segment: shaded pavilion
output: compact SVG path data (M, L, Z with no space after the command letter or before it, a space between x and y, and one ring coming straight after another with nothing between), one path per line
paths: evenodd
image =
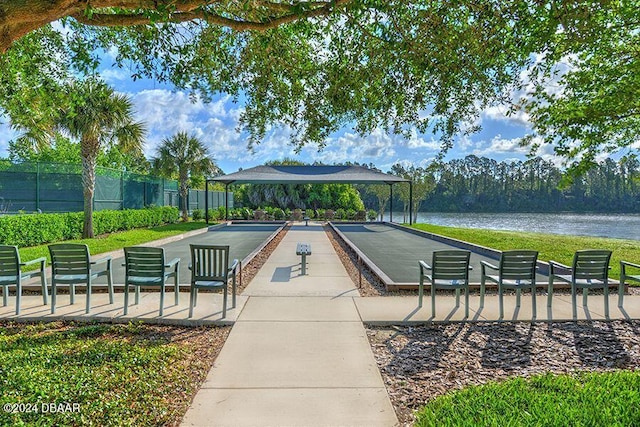
M229 185L234 184L248 183L255 184L323 184L338 183L361 184L387 184L390 188L390 219L392 223L393 201L393 184L408 182L410 187L409 219L412 223L412 203L413 193L411 180L406 179L359 166L294 165L268 166L263 165L206 180L205 217L208 224L209 216L208 195L210 182L219 182L225 184L225 219L228 219L228 201Z

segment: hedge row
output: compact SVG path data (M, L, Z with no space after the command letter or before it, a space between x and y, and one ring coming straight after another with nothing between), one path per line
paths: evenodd
M82 234L84 212L59 213L32 214L9 216L0 216L0 244L15 245L23 247L80 238ZM112 211L107 210L94 212L93 219L94 234L96 235L137 228L142 228L177 222L179 217L179 210L174 207L158 207Z

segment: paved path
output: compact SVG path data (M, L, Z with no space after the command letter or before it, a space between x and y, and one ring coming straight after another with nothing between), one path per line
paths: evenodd
M249 297L211 371L183 420L184 426L320 426L331 425L354 426L392 426L398 423L369 345L366 333L354 302L358 293L320 225L293 226L243 294ZM312 255L308 257L307 275L302 276L295 248L298 242L311 243Z

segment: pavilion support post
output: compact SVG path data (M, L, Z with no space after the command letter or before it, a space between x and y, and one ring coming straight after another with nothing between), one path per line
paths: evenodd
M390 221L392 224L393 220L393 184L389 184L390 188Z
M228 201L228 190L230 183L226 183L228 184L225 184L225 220L228 221L229 214Z
M409 203L410 201L409 208L409 224L412 225L413 223L413 185L412 181L409 181L409 199L410 197Z
M209 202L208 204L209 198L209 181L208 178L205 182L205 220L206 224L209 224Z

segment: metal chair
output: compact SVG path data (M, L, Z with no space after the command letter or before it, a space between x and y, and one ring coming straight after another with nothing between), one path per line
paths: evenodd
M125 261L123 265L125 268L124 316L128 314L129 291L132 285L135 289L135 305L139 303L140 286L158 286L160 289L160 301L159 316L163 315L166 280L172 277L174 278L174 283L175 305L177 306L179 302L179 258L174 258L170 262L165 263L164 249L155 247L124 247Z
M470 252L463 250L445 250L441 251L434 251L432 257L432 265L427 264L425 261L419 261L420 272L419 287L419 301L418 306L422 307L424 279L427 279L431 284L432 316L435 317L435 309L436 289L452 289L456 291L456 308L460 303L460 290L465 289L465 317L469 317L469 270L472 268L469 266ZM431 270L433 274L429 275L424 274L426 270Z
M52 273L51 313L54 314L56 306L57 284L68 284L70 293L70 303L75 304L75 284L86 284L87 289L86 298L86 313L90 313L91 301L91 296L92 280L106 275L107 279L110 304L113 304L113 285L111 269L111 257L106 257L92 262L87 244L70 244L66 243L64 244L53 244L48 246L51 257ZM96 266L103 263L107 264L104 269L97 270Z
M232 305L234 309L236 305L236 269L238 265L238 260L234 259L229 267L229 246L192 245L190 245L191 253L191 263L189 267L191 271L191 279L190 302L189 318L193 317L193 309L197 303L197 295L199 289L223 289L223 313L222 318L226 317L227 304L228 282L229 278L232 277Z
M485 285L487 280L498 284L500 319L504 316L503 296L505 289L516 289L516 306L520 307L522 289L530 289L532 296L532 319L536 319L536 283L535 281L538 252L527 250L514 250L502 252L498 267L486 261L480 261L481 267L480 307L484 307ZM497 275L487 274L487 269L497 271Z
M578 288L583 288L583 306L587 306L587 301L588 289L598 288L602 288L604 292L604 301L605 317L609 319L609 304L608 300L609 292L608 274L609 268L609 264L612 252L607 250L582 250L575 253L571 267L562 264L551 260L549 264L548 308L552 306L553 283L554 279L558 279L564 282L571 284L571 291L573 311L573 318L577 320L577 292ZM562 269L569 272L569 274L556 274L557 269Z
M24 280L39 276L41 283L44 305L48 304L48 294L45 271L46 263L46 257L41 257L24 263L20 261L20 255L17 246L0 245L0 285L3 289L3 305L7 307L8 301L8 292L10 286L16 286L16 309L15 314L19 315L21 310L22 282ZM23 272L22 268L36 263L40 263L39 270Z
M629 280L633 280L640 283L640 275L637 270L640 269L640 265L633 263L625 261L620 261L620 280L618 290L618 306L623 308L623 303L625 286L625 282ZM636 274L629 274L627 268L631 267L636 270Z

